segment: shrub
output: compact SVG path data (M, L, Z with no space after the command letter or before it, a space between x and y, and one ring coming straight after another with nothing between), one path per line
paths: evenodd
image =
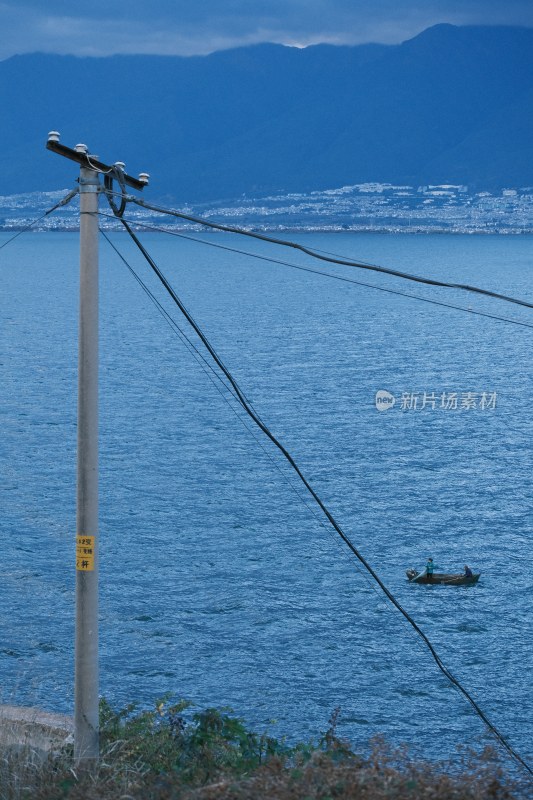
M326 730L316 741L290 746L285 741L247 730L242 720L232 715L229 709L206 709L193 712L188 702L172 703L165 697L151 710L138 710L133 704L116 712L105 700L101 704L101 756L99 764L84 768L72 766L72 751L67 750L49 757L44 763L37 763L30 753L6 753L0 765L0 800L215 800L396 800L512 800L527 792L512 784L492 750L488 749L479 754L466 753L460 768L412 760L404 749L393 749L382 739L373 740L369 756L356 755L337 733L340 709L335 709Z

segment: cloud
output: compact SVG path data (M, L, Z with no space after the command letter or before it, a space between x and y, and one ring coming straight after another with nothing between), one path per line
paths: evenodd
M359 44L365 42L398 43L439 22L458 24L499 24L533 26L533 0L377 0L231 0L151 0L149 4L144 0L94 0L76 5L69 0L52 0L44 4L39 0L16 0L0 3L0 24L3 34L0 44L0 59L18 53L37 51L86 55L107 55L117 53L148 53L170 55L206 54L215 50L267 41L302 46L322 42L338 44Z

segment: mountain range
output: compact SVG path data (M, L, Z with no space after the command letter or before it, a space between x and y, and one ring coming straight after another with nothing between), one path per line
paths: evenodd
M151 174L150 196L188 202L278 193L304 192L374 181L398 184L462 184L476 190L533 186L533 29L505 27L457 27L442 23L399 45L313 46L302 49L268 44L228 50L197 57L121 56L98 58L36 54L16 56L0 62L0 100L3 114L0 129L0 195L51 190L72 186L78 173L75 164L45 150L48 130L60 130L62 143L72 147L81 141L104 162L125 161L127 171L134 175L144 170Z

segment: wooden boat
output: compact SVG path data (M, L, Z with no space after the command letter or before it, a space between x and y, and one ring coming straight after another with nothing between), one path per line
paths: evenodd
M426 571L418 572L414 569L407 569L406 574L409 582L420 584L434 584L456 586L469 585L473 585L477 583L481 573L475 573L470 576L465 576L464 573L457 574L433 573L432 580L429 580Z

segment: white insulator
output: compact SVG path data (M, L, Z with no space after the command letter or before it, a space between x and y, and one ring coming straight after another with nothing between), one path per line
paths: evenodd
M48 141L51 142L59 142L60 137L60 133L57 131L50 131L48 134Z
M118 161L116 162L115 162L114 166L118 168L124 172L126 166L124 162Z
M82 143L78 143L74 148L76 152L80 153L87 154L88 150L87 145L86 145Z
M150 175L144 172L139 174L139 178L138 178L141 183L148 184L149 182Z

